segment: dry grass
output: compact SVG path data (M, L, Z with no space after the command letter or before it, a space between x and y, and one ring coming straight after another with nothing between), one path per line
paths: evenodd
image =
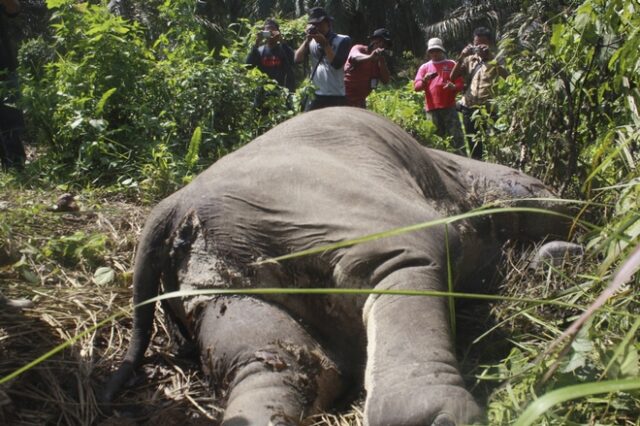
M59 344L94 326L99 322L130 303L130 272L134 246L148 209L113 199L101 200L101 204L87 204L77 213L54 213L45 209L57 199L49 194L30 192L4 193L5 208L1 213L8 230L3 247L13 259L23 257L21 261L0 267L0 280L2 291L8 298L27 298L33 300L33 308L20 311L3 307L0 313L0 376L4 376L42 355ZM129 336L130 319L126 318L108 327L89 333L72 346L0 387L0 423L20 425L62 424L69 425L110 424L127 424L127 419L101 413L96 402L95 392L124 354ZM161 354L145 370L148 380L121 399L135 408L121 407L117 409L133 416L139 424L192 424L200 419L208 421L216 411L207 385L194 366L185 364L168 353L169 342L163 321L158 321L150 353ZM117 279L108 285L98 286L92 279L96 266L81 262L72 265L42 255L43 247L53 239L74 234L78 229L87 234L99 233L107 237L106 251L100 259L100 266L108 266L115 270Z

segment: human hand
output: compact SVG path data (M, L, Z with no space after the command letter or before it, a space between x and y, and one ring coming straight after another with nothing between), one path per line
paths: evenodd
M493 57L493 55L489 46L485 44L481 44L476 46L476 53L484 60L489 59Z
M314 39L318 44L324 48L328 46L329 44L328 40L327 39L323 34L319 33L316 33L311 35L312 39Z
M434 72L429 73L424 76L423 78L423 82L428 82L438 76L438 73L434 71Z
M447 82L443 84L443 88L447 90L456 90L456 88L455 84L451 81L447 81Z
M282 36L281 32L277 31L272 31L271 34L271 38L274 42L278 43L282 41Z
M318 34L318 30L315 24L310 24L306 26L305 32L306 38L304 39L308 42L315 38L314 36Z
M462 58L469 56L475 53L476 53L476 46L469 44L461 51L460 56Z

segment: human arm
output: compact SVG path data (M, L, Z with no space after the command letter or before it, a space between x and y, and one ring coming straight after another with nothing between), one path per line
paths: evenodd
M312 36L320 45L323 50L328 63L335 69L342 69L348 58L351 47L351 41L350 37L343 37L338 44L337 48L334 52L333 46L325 36L321 34L316 34Z
M367 54L365 50L369 50L362 46L356 46L352 51L349 58L350 62L356 64L364 62L378 60L381 56L384 49L380 48L375 49L371 52ZM356 49L359 49L355 52L352 52Z
M294 56L294 62L297 63L301 63L304 59L305 55L308 53L309 49L309 44L312 39L311 35L307 34L305 38L301 44L296 50Z
M4 8L7 15L15 15L19 13L20 11L20 4L18 0L0 0L0 3Z
M475 49L474 45L467 45L461 52L459 56L455 62L456 62L450 74L450 80L454 81L458 78L465 75L467 71L466 65L467 61L467 57L474 53Z
M443 88L450 91L459 92L463 91L465 83L463 78L460 76L454 79L451 76L451 72L447 75L446 71L444 77L445 82ZM450 60L449 62L453 64L454 68L456 64L455 61Z
M423 91L427 89L429 83L438 73L430 71L428 64L423 64L419 69L414 80L414 91Z

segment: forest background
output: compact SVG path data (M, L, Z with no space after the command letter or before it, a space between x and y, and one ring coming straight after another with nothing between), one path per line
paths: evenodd
M127 306L133 245L146 208L180 187L213 162L300 111L285 107L290 96L295 107L311 86L305 80L292 95L256 70L247 69L243 63L262 20L273 15L280 21L285 40L294 48L302 41L308 6L323 5L335 19L335 29L362 43L374 28L385 27L394 33L393 82L376 90L368 99L371 109L399 124L424 145L449 150L449 140L439 138L424 117L422 94L413 92L412 79L424 56L425 40L438 35L453 55L471 39L472 29L482 24L494 30L511 76L499 83L495 117L484 113L487 126L481 129L487 160L519 168L558 189L576 212L576 229L571 238L587 247L584 261L531 276L522 268L508 269L500 294L523 299L509 302L497 300L489 307L494 327L475 337L463 350L466 379L487 405L489 424L523 424L531 418L542 424L638 424L640 383L637 330L640 326L637 267L640 226L640 188L637 168L640 138L640 2L631 0L539 1L309 1L151 0L143 2L119 0L114 14L101 1L29 0L23 2L23 15L10 30L21 39L19 107L25 111L30 161L24 171L0 174L0 277L4 294L33 298L39 307L23 315L43 326L45 338L26 351L17 328L3 328L0 376L5 376L55 346L56 338L66 342L119 307ZM125 321L117 344L97 330L57 356L73 361L75 382L60 379L70 371L50 360L18 378L7 379L0 390L12 408L1 415L20 419L44 412L49 423L63 418L66 424L88 424L102 418L88 392L115 363L126 343ZM62 320L60 299L82 301L87 288L100 293L105 301ZM82 207L74 219L50 211L51 199L64 192L74 192ZM583 311L588 313L584 326L552 356L538 357ZM510 342L499 356L478 357L478 347L491 346L506 335ZM595 314L587 309L613 283L618 287ZM253 97L260 86L270 92L265 107L256 110ZM60 400L38 393L38 380L59 390ZM194 406L210 413L216 402L203 396ZM557 307L553 302L568 302L572 307ZM114 217L122 219L122 227L113 225ZM308 70L299 67L300 81ZM530 298L544 303L532 307ZM190 416L204 415L195 408ZM15 402L26 394L28 402ZM622 283L619 272L629 275Z

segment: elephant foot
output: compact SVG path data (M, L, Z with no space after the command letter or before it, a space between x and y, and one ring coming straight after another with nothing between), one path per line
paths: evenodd
M260 300L246 297L220 297L208 303L202 312L198 326L198 336L203 367L212 379L216 388L226 400L226 404L222 426L270 425L277 426L291 426L299 424L302 418L327 408L342 389L342 380L336 366L326 354L315 339L296 321L288 314L278 307Z
M455 426L456 424L455 420L449 415L444 413L440 413L435 419L432 423L432 426Z
M435 386L427 386L417 389L412 386L395 392L389 392L383 391L367 399L364 413L366 426L421 426L425 425L436 426L452 426L468 424L481 417L481 411L472 396L463 388L455 386L437 385Z

